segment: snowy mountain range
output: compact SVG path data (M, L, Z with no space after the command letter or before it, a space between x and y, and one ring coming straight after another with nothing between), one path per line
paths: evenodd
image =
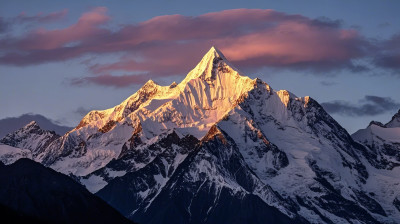
M42 129L46 130L50 130L55 132L60 135L64 135L64 134L72 129L72 127L63 126L58 124L54 121L42 115L38 114L27 113L22 115L18 117L9 117L1 119L0 120L0 138L2 138L7 134L17 131L19 129L32 121L34 121L38 123Z
M400 174L398 165L400 161L400 117L399 113L386 125L375 123L351 136L311 97L298 97L286 90L275 91L264 81L241 75L218 50L212 47L195 68L178 84L174 82L169 86L161 86L150 80L140 89L120 104L110 109L90 112L81 121L78 126L62 136L43 130L34 122L0 140L0 159L8 165L19 158L27 157L55 170L71 176L130 219L140 223L190 223L400 223Z
M382 168L391 170L396 167L400 166L400 110L392 117L391 121L385 124L375 121L371 122L366 129L359 130L352 135L353 139L367 146L369 150L373 153L374 157L370 158L370 163L378 163L374 166L382 166Z

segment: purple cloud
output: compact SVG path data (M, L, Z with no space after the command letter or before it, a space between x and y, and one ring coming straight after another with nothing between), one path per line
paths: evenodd
M83 14L76 23L68 27L53 30L41 29L30 31L19 37L5 37L0 40L0 49L4 52L0 58L0 64L22 66L73 59L89 54L100 55L112 54L117 52L124 54L118 62L103 64L94 63L88 65L93 75L73 82L75 84L91 82L100 85L125 86L120 80L126 80L129 84L143 82L139 76L115 76L111 73L118 71L147 74L147 79L152 77L177 75L187 73L207 50L213 45L218 47L225 55L232 62L243 69L256 69L266 66L290 69L298 69L309 70L322 74L328 71L347 69L353 72L366 71L367 67L352 64L354 59L360 59L371 56L373 45L356 30L342 28L342 21L325 18L311 19L301 15L292 15L267 9L234 9L194 16L173 15L159 16L140 23L123 25L117 30L103 28L110 20L105 7L97 7ZM382 57L376 60L376 65L388 67L393 63L389 60Z
M63 9L63 10L56 12L54 12L47 14L42 13L42 12L36 15L30 16L29 16L24 12L20 13L17 17L14 18L15 21L21 23L25 23L30 22L28 23L35 22L42 23L46 23L58 21L65 17L68 13L68 9Z
M327 112L333 114L337 114L354 117L359 116L372 116L387 113L388 111L397 110L400 108L400 104L391 98L387 97L373 96L368 95L361 99L358 104L351 103L346 101L334 101L322 103L321 104Z
M399 71L400 69L400 34L396 34L398 35L394 35L390 40L384 41L381 45L381 49L382 49L377 55L375 58L374 62L379 66L385 68L387 68Z
M123 87L127 87L136 84L140 84L145 83L149 79L148 75L144 74L134 75L129 75L115 76L107 74L108 75L90 76L91 77L75 78L70 80L70 84L74 86L84 86L90 84L94 84L104 86L110 86L118 88Z

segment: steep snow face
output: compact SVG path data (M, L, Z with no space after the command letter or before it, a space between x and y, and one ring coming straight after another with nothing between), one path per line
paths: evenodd
M121 120L110 124L117 126L121 124L134 127L134 131L126 132L130 135L125 135L125 144L126 150L134 151L137 155L133 157L124 157L124 163L131 164L123 166L132 171L141 168L154 159L161 150L147 151L153 143L159 141L173 130L180 136L193 136L199 139L203 137L215 122L219 120L228 112L256 85L256 81L240 75L217 49L211 48L199 63L186 77L180 84L162 87L151 81L147 83L136 93L119 105L106 111L110 113L91 111L83 120L87 125L78 128L70 134L77 133L83 139L98 128L112 120ZM114 178L105 170L95 176L86 177L82 180L91 189L98 189L98 183L105 184L104 180L108 181ZM114 151L122 157L122 144ZM96 116L90 121L90 117L99 113L104 113L103 118ZM112 128L103 135L91 134L101 136L115 132ZM93 182L87 180L98 180ZM93 188L89 186L93 184Z
M364 145L369 149L367 152L368 156L366 158L372 166L378 169L388 169L390 170L396 167L400 166L400 127L395 127L395 118L390 122L385 125L375 122L371 122L367 128L359 130L352 135L353 139ZM388 124L392 124L391 127L387 127Z
M180 88L175 85L167 86L160 86L153 81L150 80L134 94L129 97L120 104L112 108L106 110L96 111L91 111L83 118L78 126L73 130L81 129L84 127L95 128L95 130L103 128L103 131L106 132L112 129L117 122L121 121L133 112L139 109L149 106L150 102L154 100L154 101L159 102L159 100L166 100L174 98L180 92Z
M353 134L352 137L356 140L361 142L365 144L371 145L375 143L379 143L383 145L385 143L400 143L400 127L387 127L389 128L379 126L374 124L370 124L367 128L358 130L358 131Z
M359 192L363 192L363 187L369 175L361 160L363 148L352 140L348 133L328 115L318 103L309 97L299 98L286 90L276 91L271 90L267 84L258 79L256 87L247 93L238 105L216 124L234 141L249 167L255 172L262 182L271 186L273 190L280 193L283 197L296 201L301 208L300 214L309 221L315 223L326 222L326 219L342 223L347 223L349 219L357 219L358 213L362 213L367 217L361 222L368 222L375 219L385 219L386 214L377 202L373 198L365 197L379 209L375 210L359 202L361 197ZM348 207L346 214L333 207Z
M186 78L177 86L185 86L176 98L166 103L152 112L142 117L143 121L142 125L147 137L153 137L160 134L160 130L167 129L175 129L180 133L184 135L190 134L200 139L209 130L212 125L224 116L227 112L231 110L241 96L246 93L254 87L255 81L245 77L241 76L226 63L223 58L218 52L212 49L206 55L196 68L190 72ZM146 132L147 130L153 133Z
M392 118L389 122L384 125L380 122L375 121L371 121L367 128L359 130L351 135L354 139L367 145L373 145L374 143L378 143L378 145L382 145L385 143L400 143L400 109Z
M374 192L384 208L391 216L396 217L396 220L400 220L400 193L400 129L399 120L400 116L400 111L394 115L391 121L384 125L379 122L373 121L367 128L358 130L352 136L355 140L363 144L367 147L369 156L365 158L369 163L368 169L371 176L365 186L365 191Z
M214 123L220 119L235 105L238 98L253 88L255 82L248 77L240 76L238 72L229 64L221 52L212 47L194 69L190 71L184 80L179 84L174 83L170 86L160 86L150 80L136 93L119 105L113 108L102 111L93 111L84 117L81 122L75 130L92 133L98 129L106 132L112 129L116 123L127 123L134 126L139 122L141 123L145 137L150 139L168 130L175 129L180 133L184 135L190 134L198 138L202 137Z
M117 123L112 131L104 133L100 131L84 132L87 127L77 130L72 131L54 141L40 154L38 156L36 160L60 172L67 174L71 173L77 176L83 176L103 167L113 159L118 157L124 144L130 137L133 130L132 126L122 123Z
M392 117L391 121L389 121L386 125L385 123L385 127L389 128L393 128L398 127L400 128L400 110Z
M256 81L244 76L240 76L238 72L232 68L221 53L212 47L196 67L186 77L181 83L168 86L160 86L150 80L136 93L114 108L102 111L92 111L84 117L78 126L49 147L40 157L41 161L62 172L71 172L76 175L85 175L102 167L121 153L122 147L132 137L132 133L140 126L140 141L149 142L154 141L159 136L174 130L180 135L192 135L199 139L205 135L212 125L220 119L237 104L238 99L244 95L254 87ZM72 159L70 155L73 150L75 153ZM73 170L78 164L81 168Z

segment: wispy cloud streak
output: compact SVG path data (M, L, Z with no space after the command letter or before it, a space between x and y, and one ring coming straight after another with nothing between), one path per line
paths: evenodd
M117 29L106 28L112 18L108 16L106 7L97 7L81 15L76 23L64 28L49 30L44 28L32 30L24 35L17 37L6 36L0 40L0 49L3 53L0 57L0 64L23 66L74 59L86 55L108 55L118 53L123 55L118 62L104 63L94 62L87 66L93 75L71 83L77 84L90 82L101 85L122 86L121 80L141 80L140 76L117 76L112 74L117 71L146 74L150 77L185 74L213 44L222 50L227 58L239 67L245 69L258 69L266 66L285 69L306 70L320 74L345 69L355 72L368 70L366 66L356 65L352 61L369 57L379 49L386 49L374 59L375 66L398 68L398 51L390 51L390 46L399 42L396 37L377 47L360 34L357 30L343 28L341 21L324 18L313 19L300 15L293 15L266 9L234 9L194 16L173 15L159 16L140 23L122 25ZM40 19L60 17L64 13L37 17ZM22 14L21 19L28 17Z

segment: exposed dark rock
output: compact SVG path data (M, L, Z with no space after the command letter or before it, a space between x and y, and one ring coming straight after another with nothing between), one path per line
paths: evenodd
M44 167L40 164L28 159L21 159L13 164L6 166L0 167L0 204L11 211L10 216L15 220L32 220L39 223L131 223L106 203L86 190L85 188L68 177L49 168Z

